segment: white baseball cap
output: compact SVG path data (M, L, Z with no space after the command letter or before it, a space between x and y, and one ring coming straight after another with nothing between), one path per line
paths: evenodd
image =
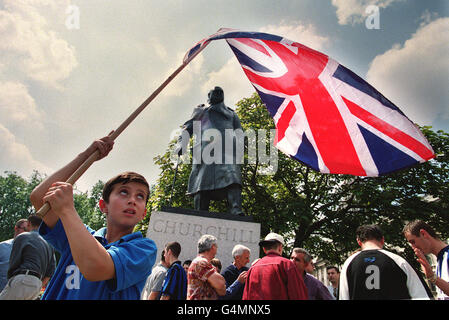
M280 235L276 233L268 233L264 239L265 240L260 241L259 244L260 246L264 246L264 245L269 243L278 242L284 245L284 238Z

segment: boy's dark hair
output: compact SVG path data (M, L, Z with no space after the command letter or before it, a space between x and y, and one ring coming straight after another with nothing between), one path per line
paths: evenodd
M422 229L429 233L430 236L434 238L439 238L437 234L433 228L423 221L421 220L415 220L406 224L403 229L403 235L407 232L417 237L420 237L420 230Z
M27 219L30 224L34 227L39 227L42 221L42 220L39 216L35 215L30 215Z
M356 237L363 243L366 241L370 240L374 240L381 241L383 237L383 233L379 226L372 224L374 225L363 225L358 227L356 231Z
M181 251L181 245L177 242L169 242L165 247L165 251L171 250L174 256L177 257L178 257Z
M103 200L107 203L109 203L109 198L114 186L117 184L126 184L132 182L140 183L141 184L146 186L148 190L147 198L146 201L148 201L149 197L149 192L150 188L148 183L145 178L141 175L137 173L128 171L129 172L125 172L121 173L107 181L103 189L102 196Z

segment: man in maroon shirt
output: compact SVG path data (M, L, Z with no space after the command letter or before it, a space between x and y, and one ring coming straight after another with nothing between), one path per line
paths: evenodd
M284 243L283 237L275 233L270 233L259 244L263 249L266 255L251 266L248 272L243 296L243 300L308 300L308 295L307 290L302 277L292 261L281 256Z

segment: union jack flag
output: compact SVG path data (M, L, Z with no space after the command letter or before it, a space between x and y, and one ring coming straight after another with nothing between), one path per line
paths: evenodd
M351 71L326 55L300 44L276 35L257 32L248 32L222 28L216 33L200 41L185 55L185 63L199 50L213 40L226 39L242 67L244 72L254 87L273 118L276 128L275 146L284 153L317 171L324 173L350 174L360 176L375 176L384 175L428 160L435 157L433 149L417 126L413 124L401 110L368 83Z

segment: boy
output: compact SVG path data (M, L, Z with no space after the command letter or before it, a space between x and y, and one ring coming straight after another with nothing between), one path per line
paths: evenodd
M149 187L144 177L132 172L123 173L109 180L104 186L103 197L99 202L100 209L106 215L107 227L96 232L83 224L74 207L72 186L62 181L66 181L77 168L98 148L100 154L99 159L105 158L112 149L113 141L108 136L94 142L84 151L68 164L50 176L34 189L30 197L33 206L37 211L47 201L52 208L43 218L39 233L61 253L60 262L42 298L47 299L134 299L138 300L142 289L155 261L157 249L153 241L143 237L140 232L133 233L134 226L143 219L146 213L146 205L149 194Z
M165 250L165 261L169 264L169 268L161 290L161 300L186 300L187 294L187 275L178 258L181 251L181 245L177 242L171 242L166 245Z
M436 286L438 300L449 300L449 245L440 239L440 238L433 228L422 220L415 220L406 224L403 230L403 234L412 247L422 267L427 279ZM437 259L436 274L424 255L432 254L436 256Z

